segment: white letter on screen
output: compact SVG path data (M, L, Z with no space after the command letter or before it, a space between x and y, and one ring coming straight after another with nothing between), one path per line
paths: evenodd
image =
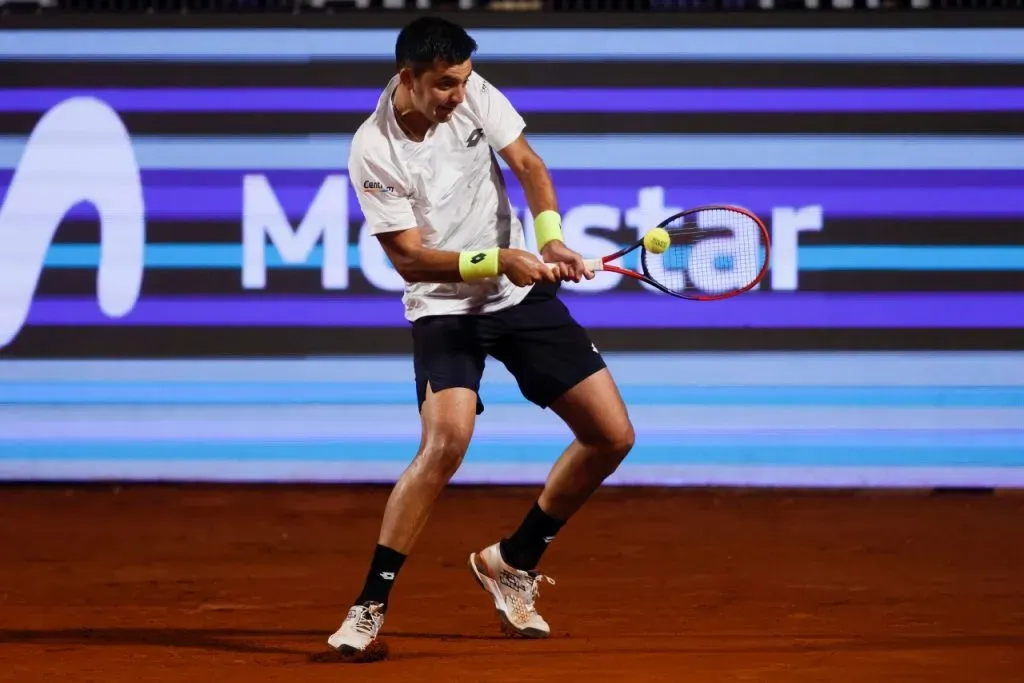
M821 204L797 209L790 207L775 207L772 212L772 224L771 287L773 291L791 291L798 289L798 249L799 233L803 231L821 231L823 226L823 210Z
M266 286L266 235L277 249L284 263L293 265L307 262L317 243L323 241L322 285L326 289L346 289L348 285L348 178L344 175L330 175L324 181L301 221L298 228L294 230L265 175L248 175L244 177L243 208L243 287L247 289L260 289Z

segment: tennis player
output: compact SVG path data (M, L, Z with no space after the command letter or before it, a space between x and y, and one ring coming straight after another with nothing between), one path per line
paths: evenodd
M415 381L423 431L419 450L392 490L364 585L339 629L327 639L331 648L348 653L364 651L379 634L389 602L389 593L435 502L461 463L483 405L477 394L487 355L505 364L526 399L562 418L576 437L553 466L541 493L516 530L498 542L468 557L471 574L491 597L506 632L534 638L548 637L549 627L535 607L541 581L555 582L535 571L544 552L568 520L616 468L633 446L634 432L623 401L600 353L557 296L560 282L594 278L579 255L563 242L556 197L546 166L523 137L525 122L506 97L472 68L477 44L461 27L440 18L420 17L403 28L396 41L397 74L387 83L375 110L353 135L348 170L369 227L406 283L403 301L413 336ZM495 152L503 158L522 185L534 222L540 258L525 249L524 228L512 210Z

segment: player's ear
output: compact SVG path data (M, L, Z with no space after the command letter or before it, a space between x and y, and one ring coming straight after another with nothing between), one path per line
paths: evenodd
M408 67L404 67L399 70L400 83L408 89L413 90L415 78L412 69Z

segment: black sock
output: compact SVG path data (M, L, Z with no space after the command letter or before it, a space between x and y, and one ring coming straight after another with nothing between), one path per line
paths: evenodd
M407 556L386 546L378 544L375 549L363 589L356 601L358 605L368 601L379 602L387 606L389 595L399 572Z
M565 523L548 515L540 508L539 503L535 502L514 534L500 542L501 553L505 562L517 569L528 571L534 570L548 545Z

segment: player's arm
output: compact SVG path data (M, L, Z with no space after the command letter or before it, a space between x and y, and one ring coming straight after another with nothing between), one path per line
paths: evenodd
M578 281L584 277L591 279L595 274L586 268L582 256L565 246L554 186L547 168L541 157L532 149L524 134L525 122L505 95L477 74L474 86L478 89L479 109L485 132L491 145L513 172L524 191L529 209L534 219L534 229L538 249L546 262L558 264L555 271L558 279Z
M541 158L530 145L525 136L521 134L510 144L498 152L516 177L523 189L531 215L536 217L547 211L558 213L557 198L551 177L545 164Z
M559 264L556 274L560 279L578 282L583 278L592 279L595 274L586 268L582 256L568 247L564 242L554 186L546 165L541 158L532 148L524 135L520 134L513 142L498 152L512 171L523 188L529 209L534 219L535 234L540 253L546 262Z
M474 251L456 252L424 247L419 228L410 229L380 233L376 235L391 263L406 282L429 282L448 283L465 281L504 274L516 285L525 286L543 280L554 281L555 277L551 270L528 252L515 249L487 249Z
M377 237L385 253L394 267L406 282L435 282L444 283L463 281L459 268L460 253L427 248L423 246L420 231L417 227L404 230L377 234Z

